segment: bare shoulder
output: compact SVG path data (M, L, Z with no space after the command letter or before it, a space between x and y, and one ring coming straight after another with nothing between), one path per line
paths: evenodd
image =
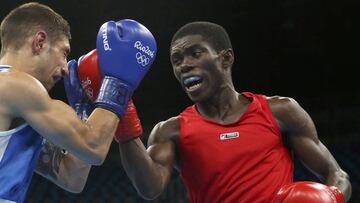
M295 99L288 97L272 96L274 97L268 97L267 99L271 110L281 129L286 130L293 130L297 129L297 130L307 124L311 123L312 121L309 115L308 114L300 105Z
M151 132L150 135L148 142L148 146L149 146L156 143L162 143L170 141L178 142L176 141L178 140L180 135L179 118L177 115L176 117L172 117L164 121L157 123Z
M280 116L289 113L291 113L300 109L302 109L299 104L296 100L290 97L274 96L270 96L272 97L267 97L267 100L271 110L275 116L278 115Z
M2 96L11 96L14 94L18 95L18 91L21 91L21 93L26 93L30 91L33 93L33 91L46 92L46 90L43 86L37 79L30 75L24 72L13 70L5 70L0 72L0 81L1 79L0 88L1 92L0 90ZM19 94L22 95L24 94Z
M39 100L35 98L48 97L48 93L42 84L36 79L30 75L26 73L14 70L6 70L0 72L0 88L1 106L11 109L15 114L18 107L22 107L31 106L32 103L36 104Z

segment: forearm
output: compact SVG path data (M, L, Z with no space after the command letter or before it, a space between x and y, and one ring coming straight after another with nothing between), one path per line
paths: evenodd
M335 186L344 194L345 200L349 200L351 195L351 187L348 175L342 170L335 159L326 147L318 140L313 141L313 140L306 137L301 137L295 140L299 145L293 145L297 155L304 164L327 185Z
M159 164L153 161L151 157L148 154L145 147L139 138L138 138L128 142L119 144L120 153L122 164L127 174L131 180L134 186L142 197L146 199L153 199L157 197L164 189L168 181L169 173L169 169L165 168Z
M71 192L76 193L80 193L83 189L86 183L91 167L91 165L83 162L74 156L70 154L67 154L62 161L60 165L58 181L57 184L61 187Z
M91 133L91 137L87 137L86 139L88 143L87 144L94 152L94 153L98 155L98 160L91 164L97 165L101 165L104 160L107 154L111 144L115 132L118 125L119 119L114 113L112 113L107 110L100 108L96 108L87 121L87 125L89 126Z
M86 182L91 166L81 161L77 158L59 147L49 142L46 142L40 154L38 162L35 171L42 176L48 179L62 188L71 192L77 193L81 192Z
M333 172L329 173L329 175L326 180L326 184L328 185L332 185L338 187L342 192L343 193L346 200L347 201L349 201L350 198L352 193L352 189L348 174L339 168L338 170L334 170Z

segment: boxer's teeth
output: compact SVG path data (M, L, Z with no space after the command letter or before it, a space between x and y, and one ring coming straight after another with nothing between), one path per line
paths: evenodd
M189 91L192 91L200 87L201 85L201 83L200 83L193 85L189 87L187 87L188 92Z

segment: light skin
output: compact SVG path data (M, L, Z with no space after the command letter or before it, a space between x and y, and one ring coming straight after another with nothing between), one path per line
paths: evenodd
M45 153L53 157L57 157L55 162L47 164L46 159L39 159L39 165L36 171L62 187L74 192L80 192L84 185L90 169L90 164L94 165L98 165L102 164L106 157L116 129L119 119L117 115L107 110L100 108L96 108L90 116L86 123L80 120L73 109L62 101L51 99L47 93L54 85L62 77L68 74L67 63L67 56L70 50L69 40L64 36L52 43L47 33L43 30L38 30L35 34L29 36L23 46L19 49L8 48L0 60L0 64L12 66L13 68L0 71L0 96L1 100L0 105L0 131L5 131L17 127L23 123L27 123L35 130L47 140L60 147L53 147L48 147L47 152L43 151L40 157ZM61 147L69 152L60 157L59 148Z
M46 142L39 156L39 159L36 167L35 172L56 184L62 188L70 192L75 193L80 193L83 189L86 183L88 175L92 166L83 162L77 158L73 155L67 152L61 148L51 143Z
M230 124L239 120L251 102L241 94L235 91L231 77L231 69L234 59L234 55L231 49L223 50L218 52L213 49L210 43L204 41L200 35L189 35L176 40L170 51L171 60L175 76L190 99L194 102L199 113L207 119L220 124ZM180 129L178 117L173 117L156 125L150 134L147 149L139 138L119 145L121 159L124 167L133 184L141 196L147 199L154 199L163 192L170 180L173 167L180 171L179 150ZM351 187L348 176L340 167L329 151L318 138L316 129L312 120L305 110L293 98L275 96L267 98L271 110L281 130L282 135L288 142L290 148L303 163L308 168L326 184L337 186L343 193L348 201L351 195ZM202 81L199 85L190 87L183 84L183 79L191 75L201 76Z

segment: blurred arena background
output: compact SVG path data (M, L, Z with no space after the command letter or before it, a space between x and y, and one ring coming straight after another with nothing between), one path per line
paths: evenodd
M101 24L109 20L117 20L127 18L135 19L143 24L154 34L158 44L157 58L152 68L134 95L134 100L145 130L142 140L146 143L148 134L156 123L178 114L187 106L191 104L173 76L169 58L169 45L173 34L179 27L188 22L198 20L219 23L227 29L232 40L236 56L233 71L234 85L238 91L249 91L270 95L290 96L297 100L313 118L320 138L333 154L343 169L350 174L353 190L351 202L360 202L360 91L359 74L355 71L360 67L359 56L360 34L357 30L360 24L359 2L354 0L337 1L333 0L272 1L264 0L229 0L215 1L201 0L133 1L95 0L51 1L39 0L38 2L47 4L67 19L71 25L73 38L71 43L72 49L69 59L76 58L95 48L95 37ZM25 202L31 203L48 202L79 202L110 203L114 202L129 203L139 202L170 203L185 203L189 202L185 188L181 182L177 172L174 172L173 179L165 193L155 200L145 201L138 196L121 166L117 144L113 143L106 161L102 166L92 168L86 187L81 194L70 194L35 174ZM296 180L318 180L300 164L296 162ZM1 19L14 7L27 1L3 0L0 12ZM66 101L62 81L50 93L52 97Z

